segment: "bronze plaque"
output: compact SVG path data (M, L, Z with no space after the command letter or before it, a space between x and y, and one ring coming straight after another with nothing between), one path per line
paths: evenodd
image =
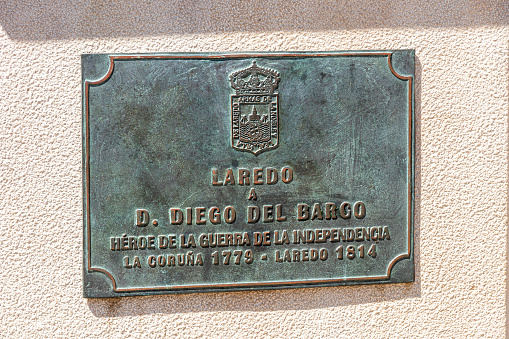
M414 281L413 244L414 107L414 50L391 51L239 53L200 54L82 55L83 94L84 275L84 297L112 297L168 293L224 291L407 282Z

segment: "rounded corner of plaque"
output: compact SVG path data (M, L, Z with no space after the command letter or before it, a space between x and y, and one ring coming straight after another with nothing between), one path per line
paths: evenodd
M403 50L401 51L394 51L388 54L388 65L391 72L395 77L401 80L406 81L413 81L414 76L413 72L409 75L404 75L394 69L394 56L396 56L400 53L397 52L406 52L410 53L411 63L411 68L414 69L415 67L415 50Z
M387 272L387 278L392 282L399 282L403 283L408 282L415 282L415 274L414 261L412 256L407 253L397 257L389 264Z
M107 295L111 295L112 293L117 292L117 285L115 279L112 274L108 271L104 269L98 268L93 268L89 267L86 271L86 275L84 281L84 290L83 294L85 298L103 297ZM99 273L101 274L94 274Z
M98 54L82 54L82 62L84 73L84 80L85 86L95 86L100 85L104 83L110 79L113 72L114 67L114 63L115 57L110 55ZM101 65L93 70L95 71L90 70L89 73L87 71L89 62L90 64Z

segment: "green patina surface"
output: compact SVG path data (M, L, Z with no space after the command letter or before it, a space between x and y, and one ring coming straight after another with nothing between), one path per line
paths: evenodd
M107 297L169 293L403 282L414 281L413 246L413 171L414 51L400 51L297 53L206 54L170 54L142 55L138 58L122 55L82 55L83 85L84 261L84 297ZM256 153L237 149L232 104L238 102L238 94L232 86L230 75L253 66L253 60L258 67L273 71L274 77L269 101L276 103L271 113L269 104L248 101L239 106L243 135L254 140L265 127L272 132L271 146ZM244 243L221 247L201 246L200 235L207 234L235 238L235 233L241 234ZM263 221L263 205L273 206L273 219L279 204L284 221ZM258 222L248 223L248 206L258 206L262 214ZM172 224L169 211L172 207L182 209L183 224ZM265 88L244 73L244 88L252 91ZM230 205L237 211L235 221L227 224L222 211ZM298 220L298 204L309 204L310 219ZM215 224L209 221L209 211L213 206L221 210L221 222ZM239 169L250 170L250 185L239 185ZM267 167L278 171L278 183L267 185ZM175 248L160 248L162 236L167 240L169 235L175 235ZM335 203L337 219L326 219L326 203ZM196 224L196 210L205 206L205 224ZM268 233L270 245L255 245L258 234ZM294 178L285 184L282 179L282 168L290 169ZM263 168L260 185L253 185L255 168ZM150 236L154 237L154 249L139 249ZM192 208L193 218L191 225L186 222L186 208ZM253 108L268 126L252 120ZM350 237L359 230L370 232L370 237ZM277 244L286 229L290 243ZM190 235L195 237L196 247L185 247ZM294 243L301 231L309 242ZM224 185L213 185L213 170L217 170L217 181ZM228 169L232 169L234 184L226 178ZM332 235L324 242L318 242L328 231ZM313 261L314 249L323 257ZM248 199L253 188L258 199ZM351 209L349 218L340 216L340 211L347 213ZM138 219L136 210L145 210ZM260 74L259 80L263 82L267 75ZM229 264L224 263L230 253ZM176 265L170 265L173 256Z

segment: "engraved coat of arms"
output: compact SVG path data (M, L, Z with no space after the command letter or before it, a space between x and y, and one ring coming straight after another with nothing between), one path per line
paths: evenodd
M279 108L278 101L277 87L280 80L280 75L278 71L258 66L255 60L250 67L235 72L230 75L229 79L231 86L235 91L235 95L231 95L232 146L234 148L238 150L251 152L256 155L262 152L276 148L278 145L279 134L278 117L278 112Z

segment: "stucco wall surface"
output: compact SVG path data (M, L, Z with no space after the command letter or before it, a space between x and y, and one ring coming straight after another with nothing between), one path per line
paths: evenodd
M0 0L0 320L0 338L145 338L168 337L195 338L500 338L506 337L508 168L509 6L506 1L353 1L193 1L52 1L45 5L36 1ZM99 300L82 299L82 237L81 102L80 53L317 50L347 50L351 49L415 49L417 58L416 89L417 140L415 233L416 283L406 284L225 293L154 296Z

